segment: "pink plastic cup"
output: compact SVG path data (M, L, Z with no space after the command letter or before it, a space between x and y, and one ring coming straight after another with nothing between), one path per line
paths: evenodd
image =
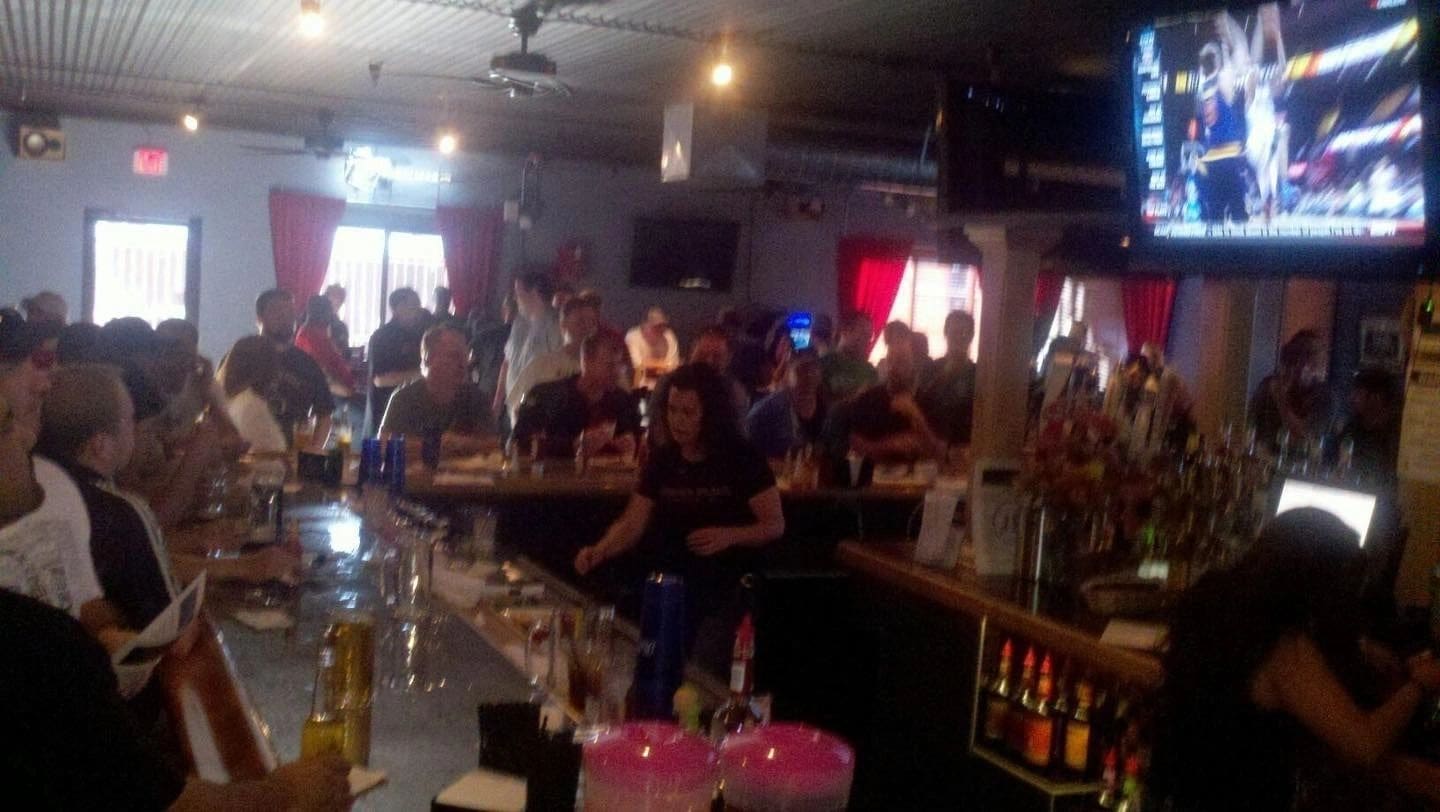
M750 732L726 737L720 749L720 763L725 809L740 812L837 812L847 808L854 770L854 752L843 740L818 729L796 724L773 724Z
M684 733L677 725L644 723L625 725L602 736L584 746L583 765L585 786L583 807L586 812L610 812L617 809L638 812L709 812L713 801L718 776L716 752L705 739Z

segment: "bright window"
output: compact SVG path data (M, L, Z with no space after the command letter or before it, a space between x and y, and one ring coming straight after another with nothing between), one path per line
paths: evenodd
M976 336L967 352L973 360L978 352L978 323L980 316L980 299L979 276L974 266L943 263L911 258L907 265L887 322L900 321L927 337L932 359L946 355L947 347L943 329L945 320L951 311L962 310L971 313L977 324ZM883 358L886 350L883 340L877 340L870 359L872 364ZM877 325L877 331L884 325Z
M192 279L198 280L198 268L190 268L191 226L184 224L94 218L90 238L92 261L86 281L87 316L94 323L102 325L115 318L140 315L154 325L165 319L195 317L187 309L187 291Z
M1084 340L1085 350L1099 354L1097 372L1099 387L1103 390L1107 386L1110 369L1110 360L1100 353L1095 340L1094 330L1086 322L1087 291L1084 282L1067 276L1063 283L1059 302L1045 342L1035 361L1035 369L1042 369L1051 344L1057 337L1069 335L1077 323L1085 323L1085 335Z
M351 345L368 346L370 336L387 318L387 301L390 291L405 287L413 288L428 306L435 287L447 284L442 240L438 235L395 231L379 228L344 226L337 229L325 285L338 284L347 290L346 301L339 314L349 327Z

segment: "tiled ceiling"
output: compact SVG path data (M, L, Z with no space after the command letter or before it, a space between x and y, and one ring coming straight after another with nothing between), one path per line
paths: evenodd
M0 0L0 105L168 121L198 101L210 123L301 135L320 130L318 109L333 110L337 135L407 141L426 139L443 124L456 125L470 149L538 150L582 156L648 160L658 148L661 108L666 101L710 95L704 75L721 35L727 33L738 82L724 94L733 102L768 110L774 130L796 138L836 136L918 142L931 117L936 77L943 74L1026 83L1104 81L1135 3L1112 0L620 0L584 3L555 1L531 47L552 57L574 95L559 99L511 99L465 82L401 77L409 72L467 76L484 73L493 54L518 48L505 15L518 5L507 0L324 0L325 33L306 40L298 30L299 0ZM368 64L383 63L379 82L372 81Z

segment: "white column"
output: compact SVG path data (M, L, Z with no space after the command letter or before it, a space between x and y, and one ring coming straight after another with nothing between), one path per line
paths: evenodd
M1041 252L1047 247L1013 240L1005 225L966 225L966 235L981 249L983 261L981 273L982 310L979 328L979 346L977 366L977 395L972 433L972 449L975 458L1018 458L1024 445L1029 387L1031 375L1034 296Z

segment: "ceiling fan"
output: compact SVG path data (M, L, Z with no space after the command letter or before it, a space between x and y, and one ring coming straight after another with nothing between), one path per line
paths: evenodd
M312 155L318 159L325 160L335 157L342 157L347 154L346 145L343 137L331 131L335 116L334 111L322 109L316 112L320 127L317 132L303 136L302 147L281 147L257 145L240 145L240 148L257 155L278 157L289 156Z
M558 67L554 60L539 52L531 52L528 47L529 40L537 33L547 13L561 6L600 2L606 0L532 0L513 9L509 16L511 30L520 40L520 50L493 55L487 73L468 77L418 72L386 72L387 76L466 82L516 99L546 97L569 97L572 89L557 77ZM384 64L378 61L368 65L371 81L378 84Z

